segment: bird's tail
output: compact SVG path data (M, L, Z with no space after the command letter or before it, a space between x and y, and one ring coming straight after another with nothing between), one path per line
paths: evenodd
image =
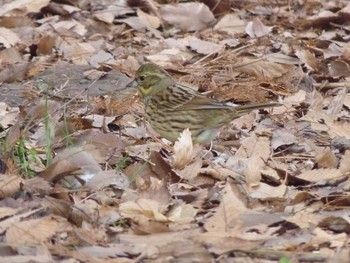
M233 108L235 109L238 116L242 116L254 110L259 109L269 108L281 106L283 104L277 103L263 103L259 104L243 105L241 105Z

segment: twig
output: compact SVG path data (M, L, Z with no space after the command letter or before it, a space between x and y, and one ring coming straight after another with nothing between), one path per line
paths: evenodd
M327 88L339 88L343 87L350 88L350 82L335 82L331 83L327 82L328 83L317 83L313 84L315 87L320 88L318 87Z

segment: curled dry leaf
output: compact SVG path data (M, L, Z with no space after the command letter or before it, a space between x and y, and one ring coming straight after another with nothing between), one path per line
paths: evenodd
M188 128L187 129L183 131L180 135L179 139L175 142L174 147L174 151L173 160L172 164L174 168L179 169L183 168L188 164L192 162L195 157L197 157L201 147L198 145L193 146L192 138L191 137L191 133Z
M211 11L209 10L208 6L202 3L194 2L190 2L186 3L180 3L176 5L162 5L160 8L160 12L163 19L170 24L181 30L186 31L197 31L202 30L210 26L215 22L215 18Z
M43 178L49 181L54 183L75 172L78 171L82 174L83 173L86 175L84 179L89 180L97 174L102 170L97 162L90 153L83 149L79 147L71 147L73 148L68 148L57 154L50 165L45 169L42 174Z
M329 72L331 76L335 78L344 77L349 77L350 75L350 68L349 63L343 60L334 60L336 61L332 61L329 65Z

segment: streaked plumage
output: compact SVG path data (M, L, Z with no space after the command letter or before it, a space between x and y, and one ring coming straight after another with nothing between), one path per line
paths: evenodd
M208 97L198 92L183 84L178 83L164 70L158 66L152 63L146 63L141 66L136 73L134 81L128 86L137 86L144 103L148 120L153 129L163 137L173 142L177 140L181 132L188 127L191 132L194 143L209 143L216 135L219 128L233 120L252 111L252 110L278 106L281 104L276 103L256 104L233 107L221 102Z

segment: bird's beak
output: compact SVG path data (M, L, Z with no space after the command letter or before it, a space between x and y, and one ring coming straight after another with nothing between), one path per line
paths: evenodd
M126 88L135 88L139 85L138 84L136 80L131 81L128 85L127 83Z

